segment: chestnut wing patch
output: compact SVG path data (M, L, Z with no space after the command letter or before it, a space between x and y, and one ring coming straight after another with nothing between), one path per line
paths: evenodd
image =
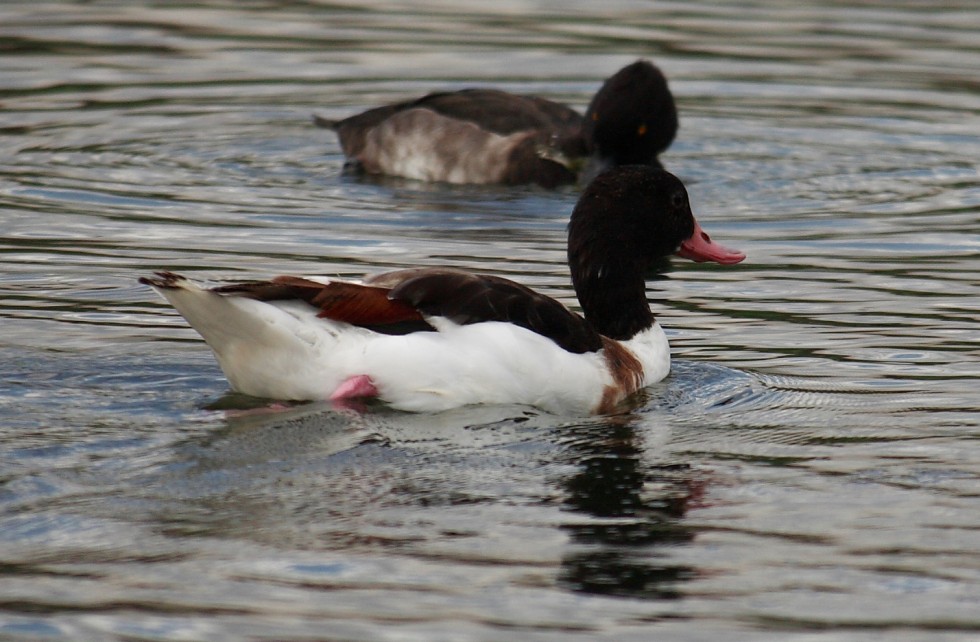
M510 280L495 276L479 275L452 269L423 269L398 271L380 275L364 285L335 280L326 284L298 277L282 276L270 280L232 284L213 288L213 292L225 295L242 296L262 301L301 300L318 309L318 316L356 325L387 334L405 334L417 331L434 331L423 316L441 316L461 325L492 321L508 322L530 330L550 339L568 352L581 353L599 351L603 346L601 337L586 320L557 301Z
M386 334L405 334L417 331L434 331L433 327L426 322L418 310L403 302L389 299L389 288L338 281L333 281L325 284L298 277L281 276L268 281L248 282L217 287L211 290L219 294L241 296L263 301L301 300L320 310L317 316L368 328Z
M507 279L452 270L435 270L410 277L393 287L387 296L395 302L400 302L428 316L441 316L462 325L491 321L508 322L530 330L550 339L562 348L573 353L595 352L602 348L602 338L583 317L570 311L557 301Z

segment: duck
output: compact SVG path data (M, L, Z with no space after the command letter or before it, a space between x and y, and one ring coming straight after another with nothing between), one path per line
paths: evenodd
M646 165L614 167L595 178L581 193L568 224L567 257L571 279L582 313L510 279L447 267L406 268L370 276L358 281L322 277L278 276L267 280L227 283L207 288L170 271L138 279L161 294L206 341L235 392L280 401L329 400L342 406L375 399L399 411L437 412L474 404L517 404L565 415L610 414L633 393L666 377L670 368L670 349L665 335L647 301L645 277L648 269L669 255L727 265L740 263L746 255L713 242L693 216L684 184L668 171Z
M624 67L607 79L593 98L584 115L569 107L537 96L515 94L489 88L470 88L457 91L438 92L369 110L338 121L314 115L315 124L336 132L349 169L363 174L396 176L415 180L461 184L536 184L548 189L575 183L585 184L608 167L630 164L647 164L660 167L658 156L670 146L678 130L677 108L663 72L650 62L642 59Z

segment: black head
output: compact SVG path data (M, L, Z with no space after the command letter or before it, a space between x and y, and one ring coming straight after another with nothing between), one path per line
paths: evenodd
M655 321L646 300L644 275L651 263L676 251L682 242L694 235L695 225L684 186L677 178L661 169L645 164L612 168L596 177L583 192L572 214L569 226L568 261L574 287L586 318L601 334L614 339L627 339L651 325Z
M591 152L610 165L643 164L658 164L657 155L668 148L675 136L678 128L678 120L675 102L662 72L648 61L640 60L625 67L607 80L593 99L586 113L583 134L592 147Z
M569 229L569 261L574 273L577 265L587 272L599 270L600 264L619 265L633 269L643 269L652 262L676 252L681 243L693 235L695 224L686 189L679 179L665 170L645 165L633 165L612 168L596 177L583 192L572 214Z
M583 192L571 216L568 241L568 260L573 283L587 320L603 335L616 339L629 338L653 323L653 316L646 301L644 276L648 267L654 262L674 253L695 261L711 261L727 265L741 262L746 255L713 242L698 224L692 213L686 189L678 178L662 169L648 165L632 165L611 168L595 178Z

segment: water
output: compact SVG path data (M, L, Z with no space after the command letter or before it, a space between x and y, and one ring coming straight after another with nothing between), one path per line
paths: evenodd
M242 640L972 640L980 634L980 456L980 280L980 37L980 12L973 3L755 3L513 2L460 9L458 3L12 2L0 10L0 639ZM359 416L312 404L277 413L243 413L251 401L234 396L198 336L135 278L162 267L212 279L310 273L348 276L411 265L452 265L510 276L574 304L563 259L565 223L577 192L440 186L345 178L336 140L309 124L313 111L333 118L433 89L485 84L546 95L583 108L603 78L641 55L662 66L678 99L682 131L663 162L687 182L698 217L715 238L749 253L734 269L680 262L649 291L676 354L672 377L646 391L626 416L570 419L519 407L466 408L438 415L407 415L375 407Z

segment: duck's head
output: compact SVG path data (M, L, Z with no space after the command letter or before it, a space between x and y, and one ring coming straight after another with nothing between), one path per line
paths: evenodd
M711 261L722 264L736 264L745 258L744 253L714 243L701 228L692 212L686 188L676 176L662 169L644 165L631 165L613 168L596 177L582 193L572 214L569 226L569 252L571 263L627 263L645 265L672 254L698 262Z
M659 166L657 155L667 149L675 137L678 127L677 109L665 77L657 67L645 60L640 60L623 68L605 82L593 99L587 110L583 127L583 136L597 165L593 172L593 176L606 167L631 164L650 164Z
M700 262L709 261L727 265L741 262L746 255L713 242L701 228L692 213L686 189L678 178L664 170L647 165L633 165L612 168L596 177L582 193L571 217L568 240L568 260L574 287L587 318L604 334L613 338L627 338L653 321L646 301L644 277L649 266L667 256L674 255Z

